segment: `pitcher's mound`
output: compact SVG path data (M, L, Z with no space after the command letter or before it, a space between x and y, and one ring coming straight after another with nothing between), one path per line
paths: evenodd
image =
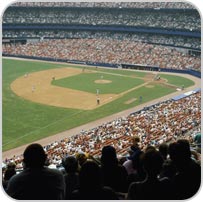
M111 83L113 81L109 80L105 80L99 79L101 80L96 80L93 82L101 84Z

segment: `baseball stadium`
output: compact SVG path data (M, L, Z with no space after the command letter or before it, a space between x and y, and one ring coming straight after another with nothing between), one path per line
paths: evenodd
M148 200L167 199L187 199L195 195L200 187L201 175L201 19L197 8L187 2L69 2L53 2L17 2L10 5L5 11L2 18L2 182L5 192L14 199L69 199L86 200L93 199L97 200L142 199Z

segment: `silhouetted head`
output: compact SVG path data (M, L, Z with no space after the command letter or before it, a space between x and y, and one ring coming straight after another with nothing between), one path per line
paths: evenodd
M78 168L78 163L77 159L73 156L69 156L65 158L62 163L67 173L72 173L77 172Z
M181 139L176 142L170 144L169 147L169 153L171 160L175 163L178 168L184 167L185 164L190 161L191 155L190 146L188 141L183 139Z
M16 164L12 162L11 162L7 164L7 169L11 169L9 168L15 169L16 168Z
M4 180L9 180L12 176L16 174L16 170L13 168L7 168L5 171L4 176Z
M149 177L150 176L157 176L160 172L162 168L163 162L164 162L162 157L160 153L158 151L151 149L152 150L148 150L143 154L142 159L142 161L144 168L146 171Z
M168 148L169 146L165 143L163 143L159 145L159 151L164 159L167 159L168 152Z
M191 157L191 153L189 141L185 139L179 139L177 142L179 146L181 155L182 157L183 158L187 160L189 160Z
M147 150L152 150L156 151L156 148L155 147L151 145L147 145L146 149L145 147L145 152L149 151Z
M85 153L81 152L76 154L76 158L80 166L82 166L87 160L87 155Z
M115 148L112 146L104 146L102 149L101 161L102 165L107 166L117 165L118 163L118 161Z
M138 170L139 169L143 166L142 165L141 156L143 155L143 151L139 150L137 151L133 154L131 158L128 158L132 160L133 168Z
M101 187L101 168L95 162L91 161L86 161L82 166L79 174L80 184L81 189L85 190L90 191L94 189L94 190Z
M40 168L44 166L46 160L46 156L47 157L43 148L40 144L35 143L30 145L25 149L23 156L24 156L24 160L23 160L25 164L25 167L28 168Z
M176 157L177 149L178 145L177 142L173 142L169 144L169 149L168 150L170 157L171 160L174 161Z
M133 136L131 140L132 144L130 147L130 149L128 151L130 155L130 156L135 152L141 149L139 147L140 142L140 138L137 136Z

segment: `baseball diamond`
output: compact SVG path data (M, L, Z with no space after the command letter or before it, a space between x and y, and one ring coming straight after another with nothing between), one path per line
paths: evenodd
M201 50L201 12L190 2L174 1L152 1L109 2L91 1L78 2L74 1L46 2L15 2L8 6L2 15L2 183L4 192L11 198L19 200L154 200L178 200L189 199L197 193L201 184L201 69L202 65Z
M96 87L92 90L92 88L84 90L84 84L78 87L76 84L78 83L74 76L79 76L85 74L90 78L90 87L95 81L95 71L92 67L88 67L85 73L81 72L82 67L77 65L60 63L59 64L33 61L27 60L3 59L3 77L6 82L3 86L7 93L4 95L4 99L11 100L4 104L3 108L10 112L4 115L3 120L7 120L11 118L11 113L14 115L12 119L16 121L14 126L12 121L4 124L3 150L7 150L20 145L28 143L31 141L44 141L43 138L51 136L68 129L69 130L72 128L121 111L129 108L133 111L138 107L143 106L147 106L149 101L155 104L155 100L167 95L171 97L175 94L180 94L183 92L175 90L184 83L185 87L184 92L200 85L200 80L192 76L180 74L175 75L170 73L160 73L162 79L158 81L153 80L155 72L148 71L118 70L113 69L99 68L96 74L102 73L106 77L110 76L112 80L119 79L127 79L127 81L135 80L130 87L128 82L119 82L123 85L118 89L118 85L111 87L112 82L108 83L99 82L100 94L100 106L96 101ZM71 87L65 87L61 79L67 79L73 77L71 81ZM102 93L102 85L108 85L103 90L111 93ZM39 114L36 119L32 118L33 112ZM144 95L141 103L139 103L139 99L140 94ZM32 85L35 85L35 91L32 92ZM89 83L87 77L85 77L85 83ZM21 116L23 112L27 113L25 117ZM23 76L30 70L27 77ZM55 77L55 81L52 80L53 74ZM24 122L24 127L19 126ZM9 74L12 78L7 79ZM55 117L49 115L54 113ZM57 85L52 83L59 83ZM32 127L34 130L30 131ZM98 75L96 78L100 78Z

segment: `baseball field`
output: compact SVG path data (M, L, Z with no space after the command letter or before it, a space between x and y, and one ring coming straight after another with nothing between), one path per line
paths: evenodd
M122 111L170 94L177 91L177 88L184 86L185 89L194 85L194 81L184 77L154 72L143 72L135 70L123 70L82 66L78 65L54 63L8 59L3 59L2 64L2 127L2 150L6 151L14 148L58 133ZM160 80L154 80L158 73ZM99 97L99 105L97 100Z

